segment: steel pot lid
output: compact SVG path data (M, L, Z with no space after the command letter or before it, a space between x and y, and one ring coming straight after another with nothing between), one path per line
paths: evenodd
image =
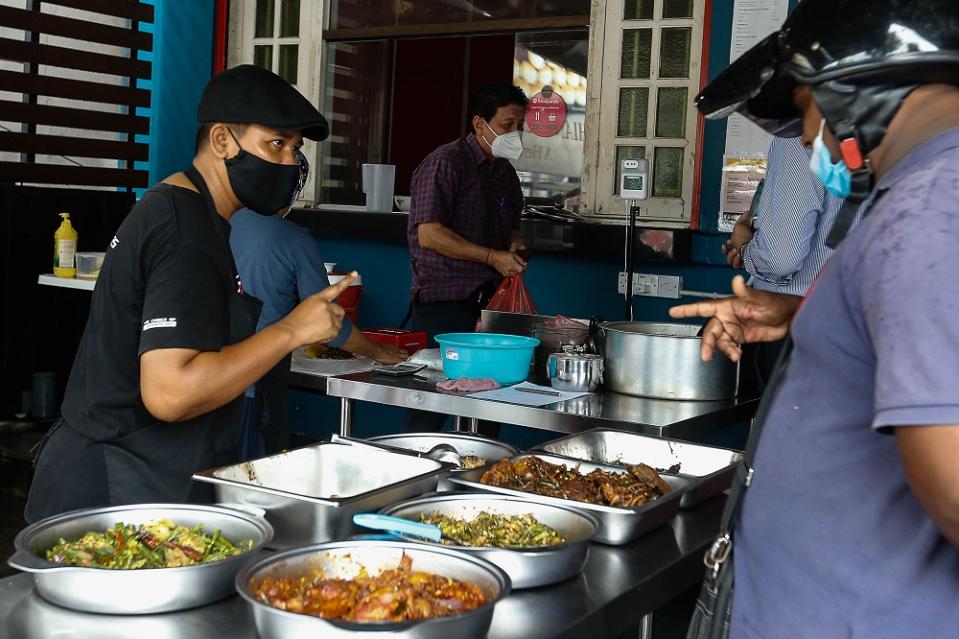
M558 360L574 362L580 361L587 362L603 360L603 356L584 352L582 350L566 346L562 352L552 353L549 357Z
M630 321L619 321L617 322L602 322L597 325L601 330L626 334L632 334L649 337L688 338L700 339L698 332L702 325L662 322Z

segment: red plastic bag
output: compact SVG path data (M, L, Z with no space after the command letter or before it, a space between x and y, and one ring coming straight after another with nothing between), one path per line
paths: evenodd
M537 309L525 284L521 275L514 275L505 278L496 290L486 308L490 310L505 312L529 314L538 314Z

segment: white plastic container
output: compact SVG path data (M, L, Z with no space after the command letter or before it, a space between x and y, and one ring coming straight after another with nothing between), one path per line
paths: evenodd
M105 252L78 252L76 255L76 279L96 280L103 263L105 256Z
M379 164L362 164L362 183L363 191L366 195L366 210L370 212L393 212L393 203L395 172L395 165Z

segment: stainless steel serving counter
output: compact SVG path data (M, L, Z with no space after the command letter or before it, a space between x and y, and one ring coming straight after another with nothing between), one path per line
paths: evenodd
M611 428L660 437L694 440L720 427L749 420L754 414L759 400L684 401L643 398L606 391L600 391L575 399L539 407L532 407L481 399L465 395L437 391L434 382L411 378L388 378L367 372L328 378L317 378L316 390L342 399L340 434L348 437L353 431L353 402L358 400L448 414L474 420L484 420L570 434L598 427ZM300 375L297 380L297 387L309 388L310 376Z
M497 605L489 637L493 639L511 639L547 637L616 637L639 624L644 616L698 583L703 574L702 555L717 531L724 499L721 495L676 516L670 525L655 530L629 545L616 547L592 544L590 557L583 574L555 586L516 592ZM21 639L46 639L50 637L78 637L104 639L127 639L131 637L148 637L152 639L252 639L257 636L250 611L237 595L222 602L183 612L140 616L112 616L74 612L46 602L35 592L31 575L20 574L0 580L0 636Z

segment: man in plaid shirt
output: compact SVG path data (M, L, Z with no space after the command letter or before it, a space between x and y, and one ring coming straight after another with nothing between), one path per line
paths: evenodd
M501 279L525 271L526 263L519 254L526 249L519 235L520 218L524 205L519 179L509 160L517 160L522 152L521 134L528 100L519 88L509 84L496 84L481 87L471 100L470 135L440 147L427 156L413 174L407 237L412 259L411 312L413 329L427 332L432 347L435 335L450 332L468 332L473 330L481 312ZM412 410L405 426L407 431L440 430L447 416Z

